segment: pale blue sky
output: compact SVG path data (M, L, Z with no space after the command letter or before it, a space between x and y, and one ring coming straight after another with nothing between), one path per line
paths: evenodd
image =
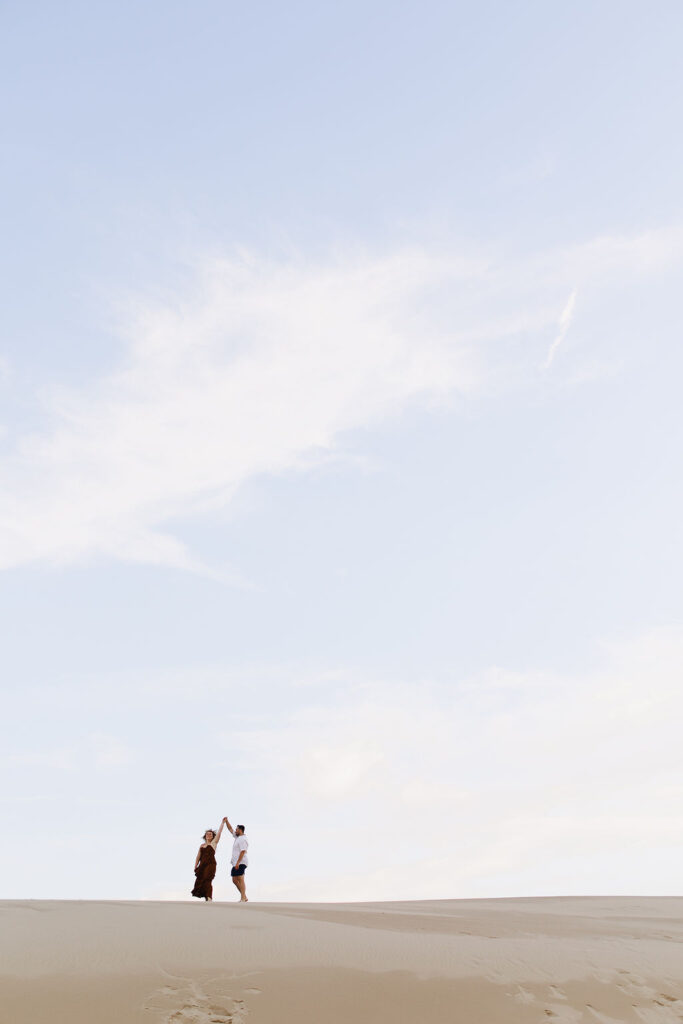
M3 333L0 342L0 591L3 710L3 897L188 897L198 836L225 812L246 823L253 848L251 882L255 898L366 899L542 893L680 891L681 821L680 682L683 665L680 281L683 261L680 45L683 11L678 3L365 3L5 4L0 15ZM24 843L26 825L40 827L40 843Z

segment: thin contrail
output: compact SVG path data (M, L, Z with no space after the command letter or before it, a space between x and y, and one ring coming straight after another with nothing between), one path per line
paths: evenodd
M577 293L576 288L571 294L559 317L558 324L559 330L557 335L550 346L543 366L545 369L549 368L561 343L564 339L568 331L572 321Z

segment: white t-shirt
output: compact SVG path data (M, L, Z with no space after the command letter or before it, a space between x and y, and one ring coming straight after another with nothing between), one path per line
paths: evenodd
M240 863L246 866L248 865L248 855L247 857L248 842L245 836L241 835L242 836L235 836L232 853L231 862L233 868L237 863L237 861L241 852L244 851L244 856Z

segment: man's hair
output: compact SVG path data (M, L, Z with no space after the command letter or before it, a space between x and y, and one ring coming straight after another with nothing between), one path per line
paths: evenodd
M245 832L245 828L244 825L237 825L236 828L241 830L243 834Z

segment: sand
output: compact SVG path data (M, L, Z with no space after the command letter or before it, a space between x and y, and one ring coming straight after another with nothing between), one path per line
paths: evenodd
M573 1024L579 1022L671 1024L683 1022L683 898L588 897L493 900L463 900L372 904L263 904L17 901L0 903L0 1024L282 1024L289 1021L299 1024L423 1024L461 1022L465 1024Z

